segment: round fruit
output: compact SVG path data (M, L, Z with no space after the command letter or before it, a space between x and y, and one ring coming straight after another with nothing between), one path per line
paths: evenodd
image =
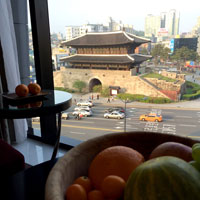
M102 191L104 197L108 199L118 199L122 197L123 197L123 195L126 183L121 177L113 175L110 175L106 177L105 178L102 183L101 187L101 191Z
M192 155L192 148L183 144L175 142L166 142L157 146L151 153L149 158L151 159L154 158L162 156L172 156L180 158L188 162L192 160L193 160Z
M197 146L193 147L192 152L192 156L194 160L200 163L200 146L199 145L195 145Z
M38 101L36 102L32 102L30 103L30 107L33 107L31 108L36 107L41 107L42 105L42 101Z
M67 189L66 194L66 198L64 199L69 200L87 200L87 195L85 190L81 185L77 184L74 184L70 185Z
M17 86L16 85L15 92L17 95L17 96L22 97L26 97L27 96L29 92L29 88L24 84L21 84Z
M91 191L92 187L92 184L90 179L86 176L80 176L82 177L78 177L74 182L74 184L78 184L82 186L83 186L87 193L90 191Z
M104 200L103 193L99 190L93 190L89 192L88 195L88 200Z
M192 147L193 150L196 146L200 146L200 143L195 143Z
M41 88L39 84L35 83L31 83L28 85L29 91L30 93L34 95L35 95L41 92Z
M105 177L109 175L114 175L119 176L125 180L126 181L127 181L129 176L134 169L139 165L144 162L144 158L142 154L141 154L137 151L131 148L123 146L113 146L108 148L107 148L102 151L98 154L96 156L91 163L89 167L89 177L91 180L93 185L96 189L100 189L101 187L102 182Z
M192 160L194 161L190 161L189 164L190 164L196 169L200 172L200 163L197 163L199 162Z
M165 156L153 159L146 162L137 167L130 176L126 185L124 197L124 200L152 200L150 199L157 200L167 199L186 200L191 199L200 200L200 194L199 196L200 186L200 173L195 169L188 163L181 159L175 157L169 156Z

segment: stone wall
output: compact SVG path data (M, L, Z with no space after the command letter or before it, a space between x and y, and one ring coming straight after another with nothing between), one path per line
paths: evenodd
M179 91L181 90L181 88L182 84L177 84L173 82L168 82L164 80L160 80L156 78L144 78L146 79L155 85L159 88L163 90Z
M161 73L161 75L169 78L176 79L184 81L185 79L185 74L178 74L174 72L167 72L166 70L162 70Z
M61 70L59 71L55 71L54 74L54 86L57 87L73 88L73 83L77 80L81 80L85 82L86 82L87 86L86 92L90 91L89 90L89 86L90 82L94 79L98 79L101 82L102 86L108 87L111 86L120 86L121 90L122 91L127 93L136 94L142 94L147 96L156 97L162 97L169 98L164 94L162 93L154 87L143 80L138 76L132 76L130 71L106 70L84 69L65 68L61 68Z

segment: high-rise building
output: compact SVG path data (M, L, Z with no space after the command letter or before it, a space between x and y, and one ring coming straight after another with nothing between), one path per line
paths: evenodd
M145 20L145 36L148 37L156 36L156 37L161 35L163 33L165 37L167 32L168 37L173 37L179 34L179 19L180 21L179 13L175 10L174 9L167 12L163 12L159 15L161 16L155 16L150 14L148 15L147 16Z
M119 23L113 20L110 16L107 22L108 23L102 24L93 24L87 23L81 26L66 26L66 40L70 40L76 37L81 36L88 32L89 33L107 32L114 31L125 31L125 32L133 34L134 32L133 25L125 24L124 24L120 21Z
M160 28L160 16L154 16L150 14L145 18L145 36L148 37L157 36L158 29Z

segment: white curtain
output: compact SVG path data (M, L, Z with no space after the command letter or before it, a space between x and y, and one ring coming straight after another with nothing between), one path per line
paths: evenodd
M13 21L11 5L10 0L0 0L0 37L3 53L5 69L6 76L8 87L9 92L14 92L17 85L20 84L20 76L18 62L17 50L15 34ZM14 120L14 124L16 140L17 143L22 142L26 138L27 128L27 124L25 119L16 119L18 120Z

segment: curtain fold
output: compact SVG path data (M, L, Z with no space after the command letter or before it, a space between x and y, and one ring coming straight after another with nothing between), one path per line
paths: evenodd
M7 88L9 92L14 92L17 85L21 83L20 78L17 49L16 42L14 27L13 20L11 5L10 0L5 0L7 1L0 1L0 38L3 54L4 67L5 73L5 77L7 84ZM28 129L26 120L24 119L14 119L11 123L8 119L6 123L2 122L6 120L2 120L0 121L5 125L1 125L1 129L6 127L6 124L9 128L9 134L11 135L8 137L13 139L18 143L23 141L26 139L27 129ZM13 133L12 128L12 124L13 123L14 130L15 136ZM5 138L5 131L3 131Z

